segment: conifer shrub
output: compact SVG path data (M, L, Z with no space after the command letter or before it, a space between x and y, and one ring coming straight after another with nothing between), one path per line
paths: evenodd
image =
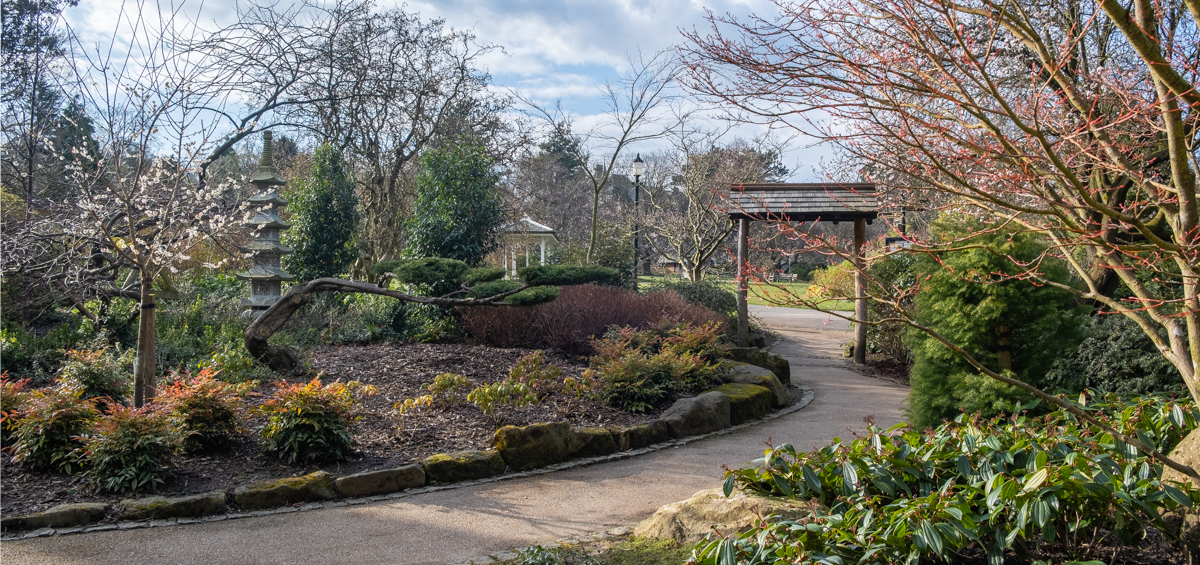
M11 444L5 447L11 450L14 461L33 470L59 472L65 474L72 474L80 470L83 451L82 437L93 427L99 414L93 400L82 399L79 391L56 387L32 392L27 405L14 425Z
M176 419L181 430L184 434L183 447L185 451L194 452L216 449L229 444L241 429L241 400L256 383L252 382L237 384L223 382L217 378L219 370L209 367L193 376L185 372L176 375L174 382L159 388L156 401L168 407Z
M268 450L276 453L281 460L294 463L345 459L356 443L352 428L353 422L357 419L362 397L375 394L375 389L355 381L344 383L337 381L324 385L318 376L308 383L277 382L274 394L256 410L267 418L267 424L259 430Z
M698 281L680 280L664 280L650 286L650 292L660 292L665 291L674 292L687 302L705 307L727 317L736 316L737 300L736 294L720 284L708 279Z
M96 490L107 492L133 491L143 487L154 487L165 482L173 456L182 447L184 435L173 420L169 411L158 405L149 405L138 409L122 406L114 406L96 422L95 428L85 436L84 444L89 475Z
M936 330L990 369L1042 388L1046 386L1046 374L1064 351L1073 351L1082 339L1086 307L1078 306L1070 291L1020 278L1013 262L1038 263L1043 277L1065 283L1069 279L1065 265L1043 255L1047 247L1038 234L1027 232L997 232L973 220L947 215L932 223L934 237L940 241L953 241L955 250L920 256L912 268L925 277L914 302L917 321ZM914 352L914 364L910 373L911 390L906 411L911 423L919 428L932 427L965 411L990 416L1011 412L1030 399L1025 392L981 374L963 358L926 333L912 329L906 337Z

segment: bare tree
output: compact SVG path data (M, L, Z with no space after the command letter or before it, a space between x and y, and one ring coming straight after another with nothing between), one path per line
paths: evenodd
M777 164L778 151L762 144L736 140L721 146L721 139L729 130L701 130L681 122L681 127L672 133L672 150L654 161L665 160L666 170L654 175L652 165L650 178L657 177L669 183L659 189L646 191L643 218L647 239L658 254L666 259L678 261L689 280L700 280L711 259L725 247L734 225L728 218L729 207L727 193L731 184L775 181L788 172Z
M695 90L751 113L761 120L795 128L832 144L875 168L945 196L949 206L1008 222L1043 235L1084 284L1080 289L1046 278L1039 270L1040 262L1018 265L1022 278L1062 288L1134 320L1180 372L1194 399L1200 401L1200 273L1196 258L1200 243L1197 148L1200 138L1200 4L1193 0L1149 1L1038 2L1036 6L990 1L870 0L805 6L778 2L779 19L715 19L711 35L690 34L685 56L691 69L687 82ZM1067 409L1103 429L1108 428L1071 405L990 369L930 328L921 327L985 374ZM1200 474L1165 458L1140 441L1111 433L1200 481ZM1130 292L1126 298L1115 293L1119 282Z
M610 186L616 169L624 164L622 154L632 145L662 137L687 113L667 111L676 97L673 88L679 68L671 53L666 51L646 55L638 51L627 56L629 71L621 79L602 85L602 96L607 106L603 121L579 136L578 160L580 164L579 171L592 187L589 242L586 262L593 262L596 251L602 192ZM550 110L524 98L523 101L541 115L550 127L570 127L575 119L557 110Z

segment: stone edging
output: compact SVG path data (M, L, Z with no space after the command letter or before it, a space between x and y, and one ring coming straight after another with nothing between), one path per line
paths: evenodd
M626 459L665 449L678 447L714 436L725 435L796 412L808 405L814 399L814 391L807 386L795 385L800 394L800 399L794 404L769 413L760 418L704 434L675 439L632 450L605 455L571 460L527 471L499 475L444 485L419 487L392 493L365 497L307 503L262 510L242 511L192 518L176 518L127 521L63 528L42 528L26 532L0 533L0 541L9 541L56 535L66 535L117 530L124 530L211 522L331 508L362 505L367 503L394 500L431 492L461 488L488 483L534 476L606 462Z

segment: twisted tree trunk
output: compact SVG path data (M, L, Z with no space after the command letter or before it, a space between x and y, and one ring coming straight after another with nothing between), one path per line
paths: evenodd
M270 337L284 326L294 313L310 301L313 294L321 292L340 292L363 293L386 296L407 302L444 306L499 306L510 305L503 300L531 286L523 285L510 291L484 298L452 298L457 295L468 295L473 292L469 287L441 297L426 297L412 295L382 287L374 283L327 278L321 278L296 286L252 322L245 332L245 344L251 355L277 372L288 373L295 371L299 364L299 356L290 348L268 344Z

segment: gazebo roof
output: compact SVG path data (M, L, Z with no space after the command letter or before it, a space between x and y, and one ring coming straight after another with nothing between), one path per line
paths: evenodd
M558 242L555 230L545 225L526 217L501 228L501 231L504 235L506 239L518 241L522 240L537 241L549 241Z
M818 183L748 183L744 184L731 184L729 193L730 205L728 214L731 219L746 219L759 220L778 219L790 221L849 221L863 219L871 223L878 215L878 204L873 183L822 184Z

